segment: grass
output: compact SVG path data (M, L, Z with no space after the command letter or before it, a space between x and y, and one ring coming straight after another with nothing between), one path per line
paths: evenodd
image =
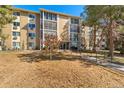
M124 57L114 57L113 62L124 63Z
M85 62L81 60L79 54L75 53L64 52L56 53L54 56L52 61L51 61L44 55L40 52L36 51L30 52L25 52L27 51L23 52L16 52L0 53L0 87L28 87L32 88L36 87L41 88L48 88L50 87L55 88L59 87L62 88L62 87L66 88L71 87L71 88L82 87L124 87L124 76L121 76L123 75L113 73L110 71L93 64Z
M114 57L112 61L116 63L120 63L121 64L122 63L123 65L124 61L124 55L120 54L120 52L118 51L114 51ZM97 57L99 59L109 59L111 58L107 57L107 55L109 51L105 50L104 50L100 52L98 52ZM82 53L82 57L83 55L88 56L96 57L96 53Z

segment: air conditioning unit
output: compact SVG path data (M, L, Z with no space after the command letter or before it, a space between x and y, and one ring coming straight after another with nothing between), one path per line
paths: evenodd
M17 26L14 26L13 29L16 30L17 30Z
M31 27L30 30L33 30L35 28Z
M32 39L34 39L34 37L29 37Z
M34 19L30 19L29 21L30 23L34 23L36 21Z
M16 35L14 38L13 36L13 40L17 40L17 39Z

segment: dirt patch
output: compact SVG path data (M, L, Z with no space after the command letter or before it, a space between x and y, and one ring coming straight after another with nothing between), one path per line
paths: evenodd
M52 87L73 87L71 88L80 87L124 87L124 77L110 72L98 66L85 62L81 61L78 55L72 54L62 54L61 59L62 60L59 59L50 61L46 59L39 58L39 55L34 53L35 52L28 53L28 54L24 52L25 53L16 53L0 54L0 87L31 87L29 88L36 87L43 87L47 88ZM31 57L33 62L29 62L24 59L23 59L26 55L30 55L32 56L27 56L30 59ZM39 59L38 61L34 60L33 61L33 57L38 57ZM73 58L74 60L70 59Z

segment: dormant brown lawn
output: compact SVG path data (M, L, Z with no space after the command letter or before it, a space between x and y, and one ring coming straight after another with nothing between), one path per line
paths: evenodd
M11 52L9 53L0 53L0 87L39 87L37 88L42 87L40 88L47 87L45 88L52 87L77 87L124 87L124 79L123 75L116 74L109 71L99 66L94 65L80 60L79 57L73 54L73 52L71 56L71 53L65 53L60 55L62 56L51 61L47 60L43 57L39 58L39 53L31 52Z

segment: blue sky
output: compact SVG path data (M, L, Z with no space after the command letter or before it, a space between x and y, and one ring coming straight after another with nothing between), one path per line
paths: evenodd
M84 10L84 6L82 5L14 5L15 7L25 9L36 11L39 11L39 8L42 8L55 11L58 12L60 12L72 15L76 16L80 16L80 13Z

